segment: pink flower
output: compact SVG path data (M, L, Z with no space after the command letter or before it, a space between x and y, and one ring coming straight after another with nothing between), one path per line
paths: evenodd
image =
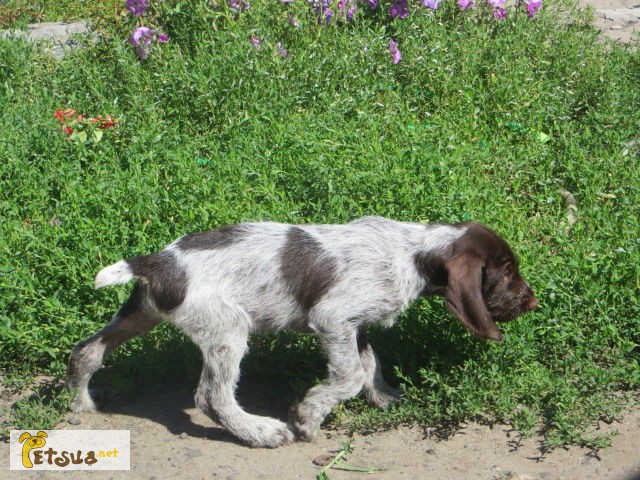
M394 39L390 39L389 44L389 51L392 55L393 63L396 64L401 60L401 53L398 47L397 43Z
M157 37L157 41L160 43L165 43L169 41L169 38L167 34L166 33L162 33Z
M423 0L422 5L429 8L434 10L437 9L442 1L443 0Z
M495 8L493 12L495 18L499 20L503 20L505 19L507 14L507 10L503 8Z
M473 7L474 3L474 0L458 0L458 6L464 10Z
M499 8L503 8L506 0L487 0L487 3L492 7L495 9Z
M527 12L529 17L532 18L537 14L539 10L542 5L542 0L525 0L525 4L527 5Z
M251 38L251 42L254 47L255 48L259 50L261 46L261 41L259 37L257 36L252 36Z

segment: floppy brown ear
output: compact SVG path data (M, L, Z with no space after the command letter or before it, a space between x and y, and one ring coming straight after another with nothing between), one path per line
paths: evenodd
M498 341L503 339L500 331L487 310L482 295L482 270L484 263L480 257L469 253L463 253L452 258L444 263L448 276L448 281L444 296L448 307L468 329L482 338Z

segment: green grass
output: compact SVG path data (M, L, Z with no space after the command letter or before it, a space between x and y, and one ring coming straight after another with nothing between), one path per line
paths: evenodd
M84 0L67 1L45 0L4 0L0 6L0 28L7 26L23 26L29 23L69 21L75 21L87 19L116 21L125 14L124 1L118 0L102 0L98 1Z
M390 21L383 13L359 15L354 23L318 26L304 3L258 2L236 19L224 6L214 10L204 1L168 0L154 18L171 36L170 43L155 46L149 59L141 62L125 41L134 22L124 16L100 15L101 40L56 62L23 41L0 39L0 218L0 368L10 372L63 374L70 348L106 323L131 287L94 291L91 283L97 270L123 257L155 251L182 234L246 220L294 222L344 222L368 213L413 221L480 220L505 235L520 256L523 272L542 303L532 314L503 327L505 342L493 345L473 338L448 314L439 300L419 301L391 331L372 332L374 347L402 380L406 400L386 413L369 409L356 400L339 409L335 419L358 429L405 422L445 426L465 418L507 422L526 434L541 428L550 447L572 442L597 448L607 441L591 433L593 421L611 419L640 386L639 207L640 55L630 50L600 43L585 17L568 20L550 7L532 21L519 14L502 23L459 14L451 0L435 13L421 8L405 21ZM172 328L164 327L119 349L108 361L109 385L129 389L148 371L147 384L162 383L167 378L197 380L199 357L193 346ZM261 372L266 364L282 369L297 389L323 374L317 344L305 336L257 338L244 370ZM71 141L59 128L52 113L68 107L89 116L113 114L121 123L96 143ZM578 201L577 223L570 229L560 188L570 190ZM398 41L404 59L394 66L387 49L390 36ZM296 13L302 25L298 30L287 22L287 8ZM74 18L95 11L81 5L70 9ZM274 52L279 41L293 57L283 59ZM251 47L251 35L262 38L261 50ZM50 20L65 11L51 6Z

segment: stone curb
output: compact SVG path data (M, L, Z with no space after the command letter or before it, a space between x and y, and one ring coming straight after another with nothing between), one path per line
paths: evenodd
M45 52L57 59L63 58L66 50L77 47L77 42L71 37L75 34L89 34L90 30L86 21L78 21L74 22L53 22L33 24L28 25L26 31L18 30L12 30L0 31L0 36L4 38L25 38L32 41L45 44Z

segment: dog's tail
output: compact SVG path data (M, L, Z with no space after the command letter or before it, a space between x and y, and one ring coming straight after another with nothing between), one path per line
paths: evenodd
M94 286L97 289L113 285L122 284L127 282L136 277L127 260L122 260L101 270L96 276Z

